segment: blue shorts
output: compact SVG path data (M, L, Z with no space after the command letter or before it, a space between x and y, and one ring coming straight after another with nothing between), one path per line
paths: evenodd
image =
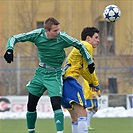
M83 92L82 87L77 81L77 80L72 77L66 77L68 78L64 79L63 84L63 89L62 102L62 106L67 109L70 110L74 109L73 108L73 107L72 103L74 102L79 104L80 105L85 107L86 109L86 103Z
M98 100L96 99L86 99L87 109L99 108L98 107Z

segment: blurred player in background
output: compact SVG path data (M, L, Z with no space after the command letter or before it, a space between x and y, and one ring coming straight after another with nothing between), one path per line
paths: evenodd
M88 63L84 60L82 55L81 55L80 51L74 48L73 49L68 56L67 60L66 65L64 68L65 70L63 88L63 93L62 106L68 110L70 114L72 121L71 123L72 127L72 133L88 133L87 118L86 103L82 87L78 82L78 78L81 76L85 79L87 80L88 84L92 84L96 90L99 90L100 89L97 77L96 78L95 70L91 75L90 72L88 70ZM93 49L93 44L95 48L99 42L99 37L98 35L99 31L97 28L93 27L88 27L84 28L81 34L82 43L83 43L91 55L92 57Z
M29 93L28 97L27 112L26 116L28 132L31 133L35 133L35 125L37 117L37 114L36 107L39 100L45 91L48 90L48 95L50 98L51 103L54 114L54 119L56 127L57 133L63 133L64 125L64 115L61 108L62 90L63 83L62 76L62 69L61 67L66 55L64 49L68 47L73 46L80 50L80 51L82 55L85 59L87 63L87 67L90 73L94 73L93 72L95 68L94 63L89 53L82 43L76 39L68 35L64 32L60 32L60 24L55 18L51 17L47 19L46 19L44 23L44 28L37 29L30 32L11 36L8 40L6 53L4 55L5 60L9 63L13 62L13 51L16 44L17 43L22 42L29 41L35 44L37 48L38 52L38 56L40 57L40 62L32 79L26 86L27 89ZM28 47L25 45L23 45L24 48Z
M88 83L84 78L83 84L84 92L84 96L86 100L87 108L87 122L89 130L92 131L90 130L95 130L95 129L91 127L90 122L90 121L93 116L98 110L98 101L97 97L101 97L101 95L100 90L96 91L95 90L94 86L92 84L88 85ZM98 87L97 85L96 87Z

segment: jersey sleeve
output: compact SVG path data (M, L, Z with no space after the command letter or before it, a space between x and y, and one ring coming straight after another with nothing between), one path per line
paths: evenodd
M86 48L81 41L78 40L70 36L65 33L60 33L62 39L67 42L67 45L68 47L73 46L78 49L84 58L88 63L88 65L91 61L92 63L92 59L90 54Z
M99 84L99 83L95 70L91 75L90 72L88 70L88 64L83 58L83 66L82 73L82 77L88 81L88 84L93 84L94 86L98 86ZM82 41L82 42L86 47L90 53L91 55L92 58L93 50L92 45L84 41Z
M42 31L44 29L41 28L39 29L38 29L25 33L23 33L11 36L8 40L7 45L7 49L14 49L15 44L19 42L23 42L28 41L35 43L35 41L37 37Z
M93 84L94 86L98 86L99 84L99 83L95 70L91 75L87 69L85 69L87 70L82 72L82 77L88 81L88 84Z

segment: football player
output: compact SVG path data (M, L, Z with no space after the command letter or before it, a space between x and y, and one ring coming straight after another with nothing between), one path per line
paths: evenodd
M29 91L28 95L27 112L26 117L27 123L28 133L35 133L35 126L37 118L37 113L36 108L39 100L45 91L48 90L48 95L50 98L51 103L54 114L54 119L56 127L57 133L63 133L64 127L64 115L61 107L62 91L63 82L62 81L62 69L61 67L66 55L64 49L68 47L73 46L80 50L80 51L87 62L88 66L88 71L92 74L95 68L94 63L90 55L87 51L87 50L81 42L74 38L68 35L64 32L60 32L60 22L51 16L50 18L46 19L44 23L44 28L41 28L25 33L14 35L9 38L7 44L7 49L4 55L5 60L9 63L13 62L13 52L15 47L17 43L29 41L35 44L37 48L40 61L35 73L31 81L26 85L26 89ZM27 48L27 46L23 44L23 47Z
M87 118L86 103L82 87L78 82L78 78L81 76L88 81L88 85L91 84L95 87L94 88L96 87L96 90L100 90L99 85L97 77L95 71L91 74L88 70L88 64L83 58L83 57L78 49L74 48L73 49L70 54L69 54L66 62L64 78L63 93L62 106L67 109L68 109L69 112L72 120L71 124L72 126L72 133L88 133ZM97 28L93 27L85 27L82 32L81 35L82 41L81 41L87 49L91 55L92 57L93 49L94 48L96 48L99 42L99 34L98 36L99 31Z

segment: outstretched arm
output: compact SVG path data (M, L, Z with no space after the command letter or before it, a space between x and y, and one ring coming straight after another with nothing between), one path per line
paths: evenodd
M16 43L21 42L29 41L34 43L37 37L42 31L42 29L36 29L38 30L34 30L30 32L19 34L11 36L8 40L6 50L7 48L7 50L4 55L4 57L8 64L9 63L13 62L13 56L14 58L13 51Z

